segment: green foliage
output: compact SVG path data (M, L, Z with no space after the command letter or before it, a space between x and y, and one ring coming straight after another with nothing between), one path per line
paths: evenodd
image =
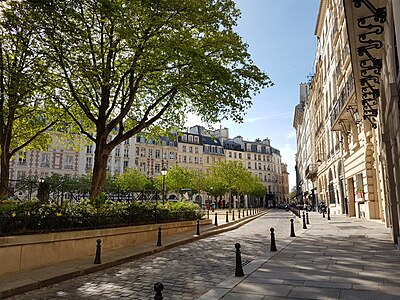
M138 170L133 169L129 169L125 171L125 172L115 176L113 181L115 185L119 188L124 191L138 191L143 190L151 184L150 180Z
M157 206L152 202L122 202L104 201L104 197L101 193L96 202L88 199L83 199L77 204L66 201L61 205L57 205L53 203L42 203L38 201L15 202L7 200L0 202L0 235L7 234L14 234L31 232L36 233L61 230L73 230L89 228L98 228L146 224L152 224L155 222L169 222L190 220L194 220L203 216L197 204L186 202L166 203L165 205L159 204Z
M206 192L216 197L229 193L242 194L247 194L255 196L261 196L265 194L265 188L258 177L253 175L253 174L244 168L241 162L231 161L226 161L215 164L205 178Z
M170 191L180 193L182 189L190 189L195 192L198 188L198 183L199 178L196 172L188 168L177 165L175 165L169 168L165 177L165 185L166 191ZM161 175L155 179L157 188L161 191L162 189L162 184L163 176Z
M267 75L254 64L247 50L248 46L235 31L235 26L240 14L233 0L216 1L212 0L191 1L169 0L156 1L140 0L135 1L127 0L77 0L73 1L53 1L47 5L32 5L31 11L42 34L39 40L47 47L44 53L47 64L52 66L52 77L57 78L57 94L59 102L87 138L96 143L95 165L92 186L104 185L105 164L98 163L120 143L145 129L156 135L162 129L183 128L188 111L201 116L202 120L209 123L215 123L223 119L230 118L238 122L243 121L243 113L252 105L251 96L272 83Z

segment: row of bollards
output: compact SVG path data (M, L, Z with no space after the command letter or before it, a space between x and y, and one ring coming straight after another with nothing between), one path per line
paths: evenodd
M240 219L245 217L245 211L244 209L242 210L238 210L238 215L237 213L238 219ZM218 226L218 216L216 212L215 214L215 218L214 222L215 226ZM229 213L230 212L226 211L226 217L225 219L226 223L229 223ZM258 213L258 210L254 209L252 210L254 211L250 210L250 215ZM232 221L235 221L235 210L232 210ZM246 212L246 216L249 216L249 211L247 208ZM208 217L209 219L209 216Z

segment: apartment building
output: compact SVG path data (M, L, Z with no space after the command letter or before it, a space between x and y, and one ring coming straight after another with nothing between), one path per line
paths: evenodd
M187 168L206 172L215 164L221 161L241 161L243 165L256 176L260 178L266 189L266 195L256 202L263 206L271 206L283 201L289 201L289 194L287 166L282 163L280 151L272 147L269 139L250 141L246 141L240 136L230 139L228 128L221 128L217 130L209 131L200 126L194 126L183 132L166 137L150 138L140 134L127 140L112 151L108 159L107 168L110 175L120 174L130 168L134 168L139 170L148 177L154 178L160 175L163 168L168 168L176 164ZM75 144L75 148L67 147L55 137L48 151L36 151L23 153L13 162L11 170L12 178L22 178L29 176L37 178L50 176L55 173L62 175L78 176L92 172L94 159L95 146L89 143ZM239 206L239 200L248 205L248 200L245 196L242 200L237 198L235 203ZM206 195L193 195L198 198L206 199Z
M173 138L167 137L160 137L159 139L149 138L139 134L135 138L135 154L132 167L140 171L144 174L151 178L161 175L161 170L172 166L178 163L178 145L176 141L176 134Z
M59 134L55 133L54 132L52 140L46 151L20 151L10 163L10 180L19 180L25 178L44 178L52 174L58 174L62 175L66 174L72 176L76 176L81 173L80 155L79 151L75 150L76 146L71 143L65 142ZM79 139L76 139L75 143L79 143Z
M399 155L400 127L399 108L399 61L400 3L396 1L363 0L357 1L321 0L316 25L317 49L314 64L314 75L309 83L309 92L305 102L301 97L299 105L295 109L294 123L298 142L296 160L296 169L298 173L298 190L302 190L302 200L308 193L313 198L326 202L332 213L345 214L353 217L382 220L391 228L394 242L398 244L399 228L399 201L400 189L398 180L400 176ZM311 149L304 138L309 133L313 141ZM312 188L304 185L304 181L312 181Z

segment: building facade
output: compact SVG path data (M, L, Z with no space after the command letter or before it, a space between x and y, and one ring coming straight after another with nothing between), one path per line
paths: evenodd
M300 105L302 109L296 107L294 121L298 141L296 161L300 185L305 180L311 179L316 198L327 203L332 213L343 214L353 217L382 220L391 229L394 243L399 244L399 199L400 193L399 180L400 176L399 143L400 139L399 88L399 57L400 1L368 0L351 1L333 0L321 0L316 24L317 48L314 64L314 75L310 83L310 91L305 105L301 95ZM305 162L303 152L309 147L301 137L307 135L307 131L311 132L310 137L314 139L310 160ZM307 113L314 119L307 126ZM301 188L310 189L302 184Z
M140 134L127 140L112 151L108 159L107 167L108 173L112 176L122 173L131 168L139 170L148 177L153 178L160 176L162 168L169 168L176 164L191 169L206 172L215 164L222 161L239 161L250 171L261 180L267 190L265 196L257 200L258 205L271 206L281 202L288 202L289 194L287 166L283 164L279 149L271 147L269 139L252 141L246 141L241 137L229 138L229 128L221 128L217 130L209 131L200 126L195 126L179 134L173 134L169 137L147 138ZM75 140L75 148L68 147L54 135L53 143L47 151L29 151L21 153L11 164L11 179L20 179L28 177L40 179L55 174L72 176L79 176L90 173L93 169L95 146L89 143L78 144ZM207 199L207 195L193 195L197 202ZM239 200L248 203L246 199L235 199L235 204L239 206Z

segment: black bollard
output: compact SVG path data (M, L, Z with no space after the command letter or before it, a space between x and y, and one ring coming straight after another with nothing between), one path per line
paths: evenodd
M305 214L303 210L303 216L302 214L303 220L303 229L307 229L305 217Z
M101 264L101 240L99 239L97 239L96 252L95 257L94 264Z
M216 214L215 212L215 226L219 226L218 225L217 212Z
M238 211L238 219L242 218L241 217L240 208Z
M161 241L161 234L162 228L160 227L158 227L158 234L157 245L155 246L162 246Z
M244 208L242 211L242 217L244 218L245 217Z
M232 212L232 221L235 221L235 213L233 209Z
M270 228L271 236L271 242L270 251L277 251L275 238L274 229L275 228Z
M154 289L156 293L154 297L154 300L162 300L165 298L162 296L162 292L164 288L164 285L160 282L158 282L154 284Z
M294 220L292 219L290 219L291 225L291 230L290 237L296 237L295 233L294 224Z
M309 221L309 216L307 211L306 213L306 224L310 225L308 224L310 224Z
M330 215L330 209L328 206L327 215L327 220L331 220Z
M200 235L200 221L198 218L197 223L197 228L196 235Z
M323 218L325 218L325 209L322 209Z
M228 217L228 210L226 213L226 223L228 223L229 222Z
M241 245L238 243L235 244L236 252L236 258L235 275L236 277L240 277L244 276L244 274L241 259L241 254L240 249Z
M247 208L246 212L246 215L249 216L249 210Z
M209 208L207 211L207 219L209 219Z

